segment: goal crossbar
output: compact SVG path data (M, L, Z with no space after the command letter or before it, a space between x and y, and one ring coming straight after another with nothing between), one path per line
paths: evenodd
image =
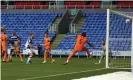
M110 9L110 12L112 12L121 16L123 16L130 19L133 19L133 16L127 15L121 12L120 12L113 10ZM126 12L129 13L131 12Z

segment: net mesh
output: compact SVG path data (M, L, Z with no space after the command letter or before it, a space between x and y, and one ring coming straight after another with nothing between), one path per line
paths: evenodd
M111 11L110 14L110 18L109 22L110 20L109 24L110 22L109 31L109 47L111 51L111 53L109 55L109 67L126 68L131 68L131 36L132 28L130 20L131 17L132 19L133 13L133 12L129 12L115 11ZM129 19L128 23L127 24L126 20Z

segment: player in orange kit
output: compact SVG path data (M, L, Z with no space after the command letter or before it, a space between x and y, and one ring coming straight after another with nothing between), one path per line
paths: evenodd
M17 41L15 45L15 51L19 56L20 61L23 61L22 56L21 52L20 54L21 41L20 37L17 36Z
M3 62L6 62L7 54L7 44L8 38L6 34L6 31L4 27L1 27L2 34L0 35L1 43L1 50L3 51L1 51L4 55Z
M50 55L51 47L51 41L49 35L48 37L48 33L45 33L44 36L44 44L45 42L44 46L45 50L44 55L44 61L41 63L46 63L47 56L48 58L49 56L49 58L53 64L54 60Z
M66 37L77 37L76 43L74 48L68 57L67 60L64 64L64 65L68 64L68 63L74 54L75 55L77 52L82 51L86 51L88 56L90 56L90 54L89 49L84 46L85 43L88 43L90 46L95 48L95 46L93 44L89 43L87 37L86 36L86 32L84 32L80 35L71 35Z
M1 57L5 54L2 53L2 46L1 35L3 34L0 34L0 45L1 55L0 53ZM3 33L5 29L2 25L1 28L1 32Z
M22 56L22 54L20 52L21 44L21 40L19 36L17 39L18 45L15 46L15 51L19 56L21 61L23 61Z

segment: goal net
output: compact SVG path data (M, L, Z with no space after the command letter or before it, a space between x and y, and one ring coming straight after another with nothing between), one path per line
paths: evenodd
M133 64L132 55L133 57L133 31L132 33L133 29L133 12L117 11L112 10L108 9L107 10L107 21L106 42L106 68L127 68L131 69L131 64Z

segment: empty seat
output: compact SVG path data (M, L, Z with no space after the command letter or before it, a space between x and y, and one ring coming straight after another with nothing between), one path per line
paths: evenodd
M25 44L28 37L27 35L31 32L35 33L36 37L35 39L35 43L42 41L43 37L45 32L47 32L49 27L48 25L52 24L54 19L56 18L55 14L54 16L52 15L56 13L51 12L47 13L49 12L35 12L37 13L33 12L9 12L5 13L2 13L2 20L1 22L3 27L4 25L7 30L9 36L11 36L12 32L14 31L21 37L22 41L22 45L24 45ZM55 37L56 33L52 32L54 33L50 33L50 36L52 40ZM63 15L62 12L56 12L60 14L57 16L61 16ZM18 5L21 6L23 5ZM29 6L28 4L27 6Z
M87 33L87 36L90 42L94 43L96 46L96 50L100 50L102 49L101 47L101 43L102 45L101 41L106 39L106 13L104 12L85 12L84 11L83 16L86 17L86 20L83 26L82 27L81 31L78 33L82 34L80 33L85 32ZM129 38L127 39L131 38L131 27L128 26L130 25L125 24L125 19L120 16L116 15L111 15L113 18L110 20L115 22L111 24L115 24L112 26L110 26L111 30L110 34L110 38L117 38L115 39L121 38L126 38L124 39ZM123 41L123 39L121 42L121 39L118 41L113 41L111 44L112 51L113 50L119 50L124 51L128 51L132 48L128 45L131 45L131 39L128 43L128 40ZM58 49L73 49L75 44L76 38L64 38L60 44L57 48ZM65 35L73 35L73 33L68 33ZM123 27L124 28L122 31L122 28L119 30L120 27ZM91 49L93 48L89 47L87 48ZM120 21L115 21L115 19L118 20ZM116 18L113 17L118 17L118 19ZM113 27L115 26L117 25L117 27ZM125 25L127 26L129 27L125 27Z

